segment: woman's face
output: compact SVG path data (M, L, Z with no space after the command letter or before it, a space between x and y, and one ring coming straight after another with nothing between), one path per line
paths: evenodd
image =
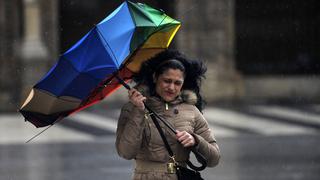
M156 92L161 98L167 102L170 102L176 99L176 98L180 93L184 80L184 74L181 70L177 69L171 69L169 68L168 70L164 71L164 73L159 75L157 79L155 79L156 83Z

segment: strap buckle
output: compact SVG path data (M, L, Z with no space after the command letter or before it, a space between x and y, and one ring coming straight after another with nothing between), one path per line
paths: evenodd
M167 164L167 169L168 173L173 174L177 173L176 172L176 167L177 163L174 157L175 156L171 156L168 163Z

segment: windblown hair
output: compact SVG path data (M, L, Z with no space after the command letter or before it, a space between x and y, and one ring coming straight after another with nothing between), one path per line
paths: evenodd
M138 84L143 84L148 86L151 94L155 94L155 84L153 81L153 77L154 73L157 76L161 74L169 68L179 69L183 72L185 77L183 86L181 90L190 90L194 92L197 96L197 101L195 105L201 111L203 110L205 103L200 93L201 82L205 77L206 67L202 61L191 59L189 59L178 51L174 50L166 50L159 53L150 59L143 63L139 72L133 76L133 80ZM179 62L168 62L173 60ZM167 67L166 64L170 64ZM183 67L180 66L183 65Z

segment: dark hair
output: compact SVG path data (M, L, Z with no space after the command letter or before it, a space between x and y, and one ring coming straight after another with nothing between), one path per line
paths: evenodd
M184 72L185 77L183 86L181 90L190 90L194 92L197 96L197 101L196 106L201 112L204 107L205 103L200 93L200 89L202 80L205 76L206 68L202 61L197 60L189 59L182 54L178 51L174 50L166 50L159 53L153 57L141 64L141 68L139 72L133 76L133 80L138 84L144 84L148 86L151 94L155 93L155 85L153 81L153 76L154 72L157 77L169 68L178 69Z
M184 77L185 75L185 68L183 64L179 61L174 59L170 60L168 60L163 62L159 64L154 73L156 78L160 76L159 75L163 74L164 72L165 71L169 69L179 69L182 73L183 71Z

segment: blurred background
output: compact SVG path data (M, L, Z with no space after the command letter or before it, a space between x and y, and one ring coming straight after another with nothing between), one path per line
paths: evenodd
M220 165L212 169L206 169L203 174L208 179L230 180L239 179L316 179L320 178L320 148L319 144L320 116L320 2L316 0L146 0L140 1L164 10L168 15L182 22L182 26L175 37L171 48L177 49L191 57L204 61L208 66L207 77L203 84L203 93L208 104L204 113L221 148L222 158ZM68 118L50 129L30 143L24 142L41 130L36 128L25 122L22 116L17 111L34 84L54 65L60 55L72 46L96 24L104 18L124 1L116 0L0 0L0 180L22 179L26 180L61 179L130 179L132 165L130 161L123 160L118 157L114 148L116 122L121 105L127 100L125 89L121 89L99 104Z

